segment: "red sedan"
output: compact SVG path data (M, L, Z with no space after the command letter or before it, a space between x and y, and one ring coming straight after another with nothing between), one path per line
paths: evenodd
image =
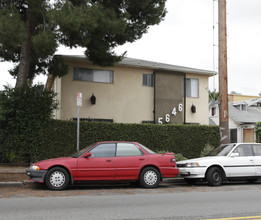
M83 149L70 157L51 159L38 162L31 165L29 170L27 170L27 174L32 182L45 183L48 188L54 190L63 190L70 184L82 181L139 181L142 186L146 188L155 188L163 178L174 177L178 174L175 158L173 153L156 154L156 153L144 146L136 142L98 142Z

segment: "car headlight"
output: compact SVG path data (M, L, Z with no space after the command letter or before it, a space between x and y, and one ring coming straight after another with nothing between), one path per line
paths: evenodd
M199 167L199 164L196 162L192 162L194 163L187 163L186 162L185 167Z
M30 169L35 170L40 170L40 167L36 165L32 165L31 167L30 165Z

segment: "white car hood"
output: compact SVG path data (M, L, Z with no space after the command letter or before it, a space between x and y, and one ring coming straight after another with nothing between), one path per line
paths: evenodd
M181 164L190 163L196 162L200 164L201 165L205 165L210 163L211 161L211 163L216 162L218 163L225 160L228 157L224 156L209 156L209 157L193 158L194 159L185 160L177 162L177 164Z

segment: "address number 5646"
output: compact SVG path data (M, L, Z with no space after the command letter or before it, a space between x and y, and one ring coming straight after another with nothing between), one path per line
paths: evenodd
M176 116L178 112L182 112L183 110L183 105L181 102L178 106L178 108L174 107L171 113L172 115ZM165 118L165 122L168 123L170 122L170 116L171 116L170 114L166 114L164 120ZM158 120L158 124L163 124L163 117L159 117Z

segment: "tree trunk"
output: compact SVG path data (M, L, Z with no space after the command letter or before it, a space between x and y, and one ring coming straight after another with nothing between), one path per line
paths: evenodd
M22 46L20 54L20 61L17 78L16 85L15 87L18 88L23 86L26 85L29 71L30 61L30 53L29 51L31 47L30 46L28 41L26 44Z
M46 84L46 87L45 85L46 90L50 91L53 85L55 78L55 76L54 75L49 73Z
M29 10L28 14L26 24L28 31L28 37L26 42L22 45L20 55L20 60L18 72L17 76L16 85L15 87L18 88L23 86L27 84L27 79L29 74L29 70L31 58L31 51L32 45L31 38L33 34L34 28L33 20L32 18L32 14Z

